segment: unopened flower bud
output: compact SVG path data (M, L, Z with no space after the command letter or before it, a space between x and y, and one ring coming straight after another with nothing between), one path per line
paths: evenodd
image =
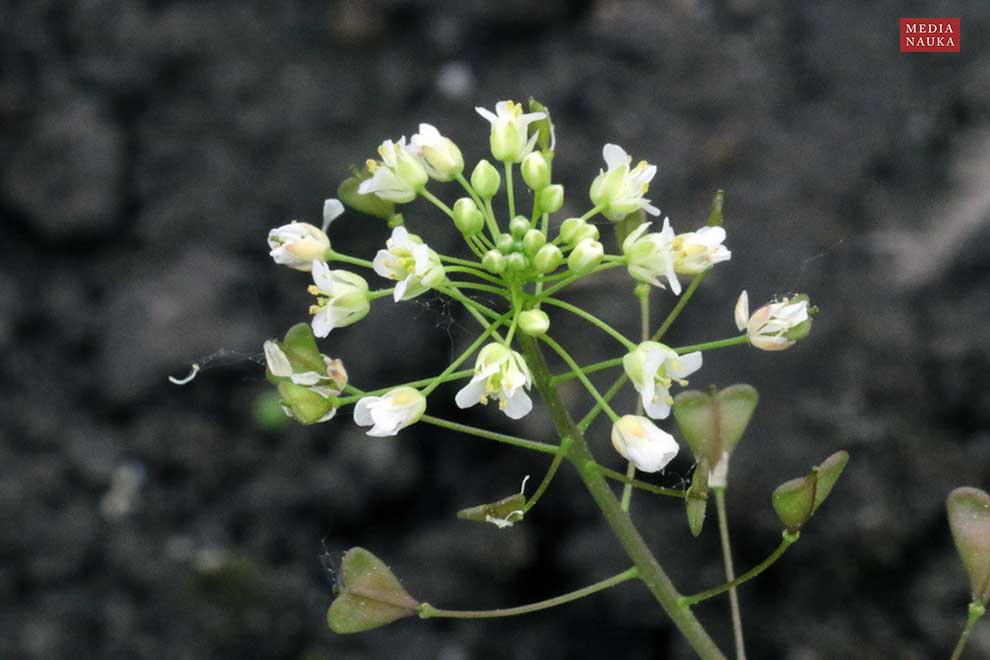
M507 268L511 272L521 272L527 270L529 266L529 262L523 254L518 252L513 252L506 257Z
M448 138L440 134L436 128L428 124L419 124L419 133L413 135L410 140L411 146L411 152L419 156L430 177L439 181L449 181L462 172L464 167L463 159L459 148Z
M524 310L519 316L519 329L525 334L531 336L541 336L545 334L549 328L550 322L546 313L540 310Z
M561 251L557 246L550 244L546 244L538 250L533 259L533 263L534 267L539 273L544 274L551 272L557 269L563 261L563 255Z
M509 233L503 233L498 236L495 243L497 249L503 254L509 254L514 250L515 240Z
M517 216L512 218L509 224L509 229L511 234L514 239L520 240L531 227L529 220L522 216Z
M373 426L366 434L374 437L395 436L402 429L418 421L426 411L426 399L420 391L412 387L403 386L394 389L381 396L366 396L358 401L354 410L354 422L362 426Z
M470 180L472 186L477 194L483 199L491 199L498 191L500 187L501 179L500 175L496 169L489 161L482 159L477 164L472 172Z
M505 256L500 252L496 250L489 250L484 255L481 262L483 267L490 272L494 274L500 274L506 270L507 265Z
M325 260L327 252L330 248L330 240L322 230L308 223L293 222L271 230L268 237L268 244L271 249L270 255L277 264L281 264L300 271L310 271L314 260Z
M599 240L600 236L599 230L597 226L586 222L584 225L578 227L575 233L574 244L578 243L586 239Z
M550 168L544 156L539 152L534 152L525 157L521 165L521 173L526 184L535 191L541 191L549 185L551 180Z
M453 220L455 225L462 234L469 236L476 234L482 230L484 225L484 216L471 198L464 197L457 200L453 207Z
M559 235L562 241L566 244L574 244L578 241L576 239L578 230L587 224L584 219L577 217L574 217L564 220L559 229Z
M578 275L585 275L591 272L601 263L604 256L604 249L602 244L595 240L589 238L581 241L574 249L568 257L568 268L574 273Z
M522 239L523 247L527 254L532 255L536 253L539 249L543 247L546 242L546 235L538 229L533 228L526 232Z
M558 184L550 184L538 193L538 203L541 210L546 213L556 213L562 207L564 199L564 189L562 185Z
M672 436L658 428L646 417L634 415L625 415L614 422L611 435L613 447L621 456L634 464L636 468L644 472L653 473L660 471L677 455L679 447Z

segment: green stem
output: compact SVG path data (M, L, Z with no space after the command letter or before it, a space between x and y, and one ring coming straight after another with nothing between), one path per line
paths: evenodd
M478 262L454 257L445 255L439 255L441 260L452 264L456 264L464 266L476 268L479 266Z
M971 632L976 623L985 614L985 604L976 600L970 603L967 621L951 657L950 660L959 660L965 647Z
M426 378L368 391L363 391L350 385L345 386L345 391L355 396L352 396L338 399L337 403L338 407L352 403L365 396L377 396L397 388L405 386L417 388L428 385L440 377L435 375L434 377ZM441 379L440 382L449 382L473 376L474 368L451 372Z
M592 314L576 306L563 301L552 298L543 298L542 303L549 305L556 306L584 319L615 339L624 346L631 351L636 349L637 345L607 323L599 319Z
M686 497L685 491L657 486L611 469L605 467L596 463L596 468L602 475L606 477L622 483L628 486L638 488L656 494L680 498L682 499Z
M502 317L499 313L476 301L466 296L456 288L452 287L443 287L438 290L459 302L474 315L480 313L488 316L496 320ZM487 327L487 323L482 321L482 325Z
M425 187L421 187L418 192L423 197L432 203L449 217L453 217L453 212L447 205L432 194Z
M745 660L745 648L740 609L737 591L734 583L735 577L725 503L725 487L712 488L715 495L721 545L726 579L729 584L729 594L732 625L737 660Z
M582 431L586 431L591 424L602 410L602 407L596 402L595 406L584 416L578 424L578 426ZM606 402L610 401L615 395L625 384L628 381L628 377L624 372L604 394L604 398Z
M548 488L559 468L565 455L567 448L571 441L567 438L563 438L559 449L557 453L554 457L546 474L531 498L526 503L523 508L523 514L532 509Z
M599 472L582 433L565 407L556 388L550 382L550 372L539 346L533 338L523 335L519 340L533 376L535 385L545 402L555 428L561 438L571 438L572 444L566 449L566 458L577 467L579 475L615 535L638 570L640 578L694 650L705 660L726 660L724 656L689 608L678 603L679 593L651 551L626 512L622 511L604 476Z
M469 619L505 617L530 613L550 608L571 602L617 585L637 577L639 572L636 567L631 567L625 571L606 579L580 589L549 599L526 605L516 607L490 610L448 610L436 608L427 603L420 604L418 610L420 618L426 619L435 617Z
M697 344L673 348L678 354L682 354L690 352L710 350L748 343L748 335L740 335L740 336Z
M785 530L782 535L782 541L774 551L762 562L732 581L699 593L681 598L681 603L690 606L722 594L758 576L778 560L787 549L799 539L801 533L797 532L792 533Z
M370 261L338 253L331 250L327 253L326 258L327 261L337 261L366 268L373 269L374 267L373 263Z
M512 309L512 319L505 341L505 346L510 347L512 339L518 326L519 316L521 312L521 306L518 299L519 289L519 285L515 282L513 282L510 289Z
M483 291L501 296L507 299L510 299L510 294L503 288L484 284L460 281L452 281L452 280L447 282L451 286L458 288L470 289Z
M622 366L623 362L623 358L617 358L596 363L580 368L581 373L588 374L618 366ZM577 371L567 371L552 377L550 382L554 385L564 381L570 380L577 377Z
M437 387L466 360L485 342L500 323L505 321L509 314L505 314L501 317L499 322L493 323L457 358L442 372L421 391L422 395L426 397Z
M375 300L392 295L394 291L394 287L390 288L373 291L368 291L368 300L371 301Z
M583 275L572 274L566 278L542 292L539 300L544 300L558 291L579 280L597 273L613 268L621 266L623 264L615 263L603 263L590 273Z
M492 205L491 197L485 200L485 209L487 224L493 241L497 241L500 234L500 232Z
M594 207L581 216L581 220L588 220L603 209L606 207L602 204Z
M454 179L461 185L475 203L479 210L484 208L481 200L471 185L461 173L454 174Z
M509 218L510 220L515 217L515 209L514 194L512 170L512 161L504 161L505 179L507 196L508 200Z
M584 374L580 369L572 357L555 341L547 335L544 335L539 338L549 345L567 364L571 369L576 371L577 376L587 390L605 411L613 422L617 421L619 417L603 398L598 390Z
M664 336L691 298L708 271L704 271L694 277L685 291L684 290L675 306L668 315L652 338L653 341L659 341Z
M469 267L455 265L455 266L445 266L445 272L449 273L453 272L458 273L465 273L499 286L503 284L502 280L477 269Z
M423 414L420 421L440 427L466 434L484 438L543 453L554 454L558 453L558 445L534 441L495 432Z

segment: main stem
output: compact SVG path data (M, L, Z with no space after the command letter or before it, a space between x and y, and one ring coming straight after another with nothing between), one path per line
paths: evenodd
M561 438L571 438L566 457L576 467L583 482L630 559L638 570L640 578L695 651L705 660L727 660L689 608L678 603L680 595L668 576L656 559L626 512L622 511L618 500L599 471L582 433L566 409L556 389L550 382L550 372L539 346L532 337L521 335L519 340L536 386L548 408L554 426Z
M713 489L715 495L724 567L727 582L733 583L735 579L727 519L724 488ZM731 616L736 654L737 660L745 660L745 650L740 609L737 591L734 585L729 590Z

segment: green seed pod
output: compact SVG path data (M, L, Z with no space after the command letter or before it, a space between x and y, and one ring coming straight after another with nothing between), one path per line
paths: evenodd
M490 250L485 253L482 259L482 265L485 269L494 274L502 274L506 269L507 265L505 256L500 252L496 250Z
M533 263L534 267L539 273L544 274L549 273L557 269L563 261L563 253L557 246L550 244L545 244L538 250L533 258Z
M470 182L475 191L482 199L487 200L492 198L498 192L501 182L501 178L498 172L492 164L486 160L482 159L476 165L471 175Z
M562 207L564 199L564 189L562 185L558 184L551 184L542 189L538 194L538 204L541 211L545 213L556 213Z
M772 495L772 503L775 510L789 532L798 532L827 498L850 459L847 451L838 451L827 458L820 464L813 467L807 476L791 480L778 487Z
M531 227L529 220L522 216L516 216L509 222L509 229L512 237L520 241L526 233Z
M533 228L525 233L522 240L522 245L525 252L529 255L534 255L539 249L543 247L546 242L546 235L538 229Z
M949 495L947 501L948 517L954 543L962 560L971 583L971 591L973 599L986 603L990 596L990 496L985 491L970 487L964 487L953 490Z
M357 547L346 551L341 564L341 583L336 589L338 595L327 611L327 621L330 628L338 634L358 633L380 627L401 618L416 615L420 603L411 597L388 567L372 553L362 548Z

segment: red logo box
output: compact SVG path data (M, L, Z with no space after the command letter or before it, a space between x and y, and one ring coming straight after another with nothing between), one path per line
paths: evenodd
M900 52L960 52L960 18L900 18Z

